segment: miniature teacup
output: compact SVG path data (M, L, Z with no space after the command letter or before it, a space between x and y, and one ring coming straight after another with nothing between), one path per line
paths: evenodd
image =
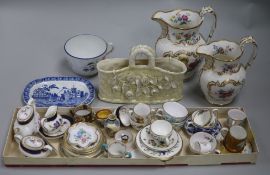
M227 124L229 128L230 127L234 125L243 125L246 120L247 116L246 115L242 110L236 109L230 109L228 112Z
M106 55L110 53L113 49L112 43L108 43L103 39L100 37L94 35L86 34L80 34L78 35L73 37L67 40L64 47L65 51L67 54L67 59L71 67L74 72L80 75L87 76L95 75L97 72L96 64L100 61L105 58Z
M184 120L185 120L188 115L188 110L184 106L179 103L175 102L166 102L165 104L164 102L162 109L158 109L156 113L157 116L160 116L166 120L171 123L180 123Z
M57 112L57 106L50 106L47 111L44 117L44 118L41 119L41 126L45 133L49 134L53 134L57 132L61 129L62 124L62 120L63 120L61 116Z
M114 158L131 158L132 156L131 152L128 152L125 144L121 142L117 141L116 141L112 143L108 145L109 144L103 144L102 146L103 150L107 152L109 157Z
M26 137L21 137L20 140L19 148L22 154L27 157L32 157L36 158L41 157L47 157L53 150L53 149L50 145L46 144L42 138L35 136L24 136Z
M219 154L220 152L221 151L216 149L217 145L217 141L216 141L215 137L208 133L204 132L198 132L191 136L191 137L189 141L189 147L191 151L192 152L198 154L202 154L217 153Z
M191 117L188 118L185 124L185 128L187 132L187 133L191 135L196 133L197 132L206 132L214 136L216 136L220 131L222 127L220 123L217 118L217 114L218 110L214 109L212 110L208 110L198 110L192 113Z
M97 111L95 117L96 115L96 121L102 126L104 126L104 123L106 119L108 119L109 116L113 113L112 110L108 109L99 109L101 110Z
M164 144L167 145L171 144L169 139L172 134L173 129L171 124L167 121L163 120L155 120L150 126L150 133L153 138L157 144L158 145Z
M92 122L94 120L93 117L92 108L89 106L84 104L82 105L76 106L74 109L70 110L70 111L74 117L76 123L81 122Z
M151 109L149 105L142 103L138 103L138 104L134 106L132 116L131 116L135 122L140 123L144 123L150 115L151 111Z

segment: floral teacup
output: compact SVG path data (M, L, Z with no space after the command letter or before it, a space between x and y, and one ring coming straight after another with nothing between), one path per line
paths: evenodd
M215 136L220 133L220 131L222 127L221 123L218 121L217 116L217 110L198 110L194 112L193 112L192 116L188 118L185 124L185 128L188 134L192 135L198 132L205 132Z

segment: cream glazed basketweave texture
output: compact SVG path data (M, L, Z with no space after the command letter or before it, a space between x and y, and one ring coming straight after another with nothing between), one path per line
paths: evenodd
M145 45L139 45L132 48L130 54L129 59L123 58L115 58L102 60L97 64L99 83L99 90L98 95L100 99L108 102L119 103L137 103L141 102L146 103L162 103L168 101L176 101L182 99L183 82L184 74L187 69L184 63L175 59L167 58L155 58L154 50L150 47Z

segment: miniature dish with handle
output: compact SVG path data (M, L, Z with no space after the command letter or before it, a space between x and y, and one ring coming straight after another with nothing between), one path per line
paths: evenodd
M106 55L110 53L113 49L113 47L112 43L107 42L102 38L98 36L89 34L81 34L74 36L67 40L64 46L65 51L67 55L67 60L69 63L73 71L78 74L84 76L91 76L97 74L97 71L96 64L100 61L105 58Z

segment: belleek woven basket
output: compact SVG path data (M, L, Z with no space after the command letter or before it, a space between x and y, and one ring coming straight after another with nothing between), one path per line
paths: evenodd
M184 63L175 59L167 58L155 58L154 50L150 47L145 45L139 45L132 48L129 59L121 58L106 59L101 61L97 64L99 83L99 90L98 95L100 99L108 102L119 103L137 103L141 102L146 103L161 103L169 101L176 101L182 98L183 81L184 75L187 69Z

